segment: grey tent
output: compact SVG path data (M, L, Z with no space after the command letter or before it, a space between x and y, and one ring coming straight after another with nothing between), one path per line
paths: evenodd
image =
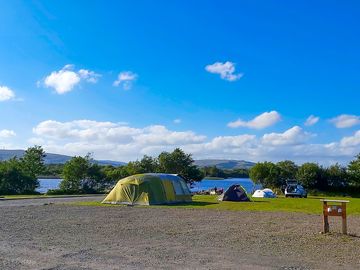
M219 198L219 200L224 201L244 202L249 202L250 200L246 193L245 189L240 185L231 185Z

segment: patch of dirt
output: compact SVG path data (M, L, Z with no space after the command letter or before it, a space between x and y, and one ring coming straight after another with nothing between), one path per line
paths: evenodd
M348 221L349 231L353 236L344 236L338 233L320 234L322 223L321 216L295 213L275 213L220 211L212 210L143 207L103 207L75 206L51 204L51 205L0 207L0 269L159 269L302 269L353 269L360 266L360 217L350 217ZM330 219L331 230L340 232L341 219Z

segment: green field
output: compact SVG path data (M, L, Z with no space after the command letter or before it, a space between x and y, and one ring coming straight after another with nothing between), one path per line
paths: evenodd
M242 211L259 211L298 212L314 214L322 214L322 202L319 200L325 198L318 196L312 196L305 199L279 197L274 199L265 199L255 198L250 202L223 202L217 201L217 195L195 195L193 198L193 202L184 204L167 205L157 206L151 206L151 207L174 208L187 208L208 209L219 210ZM348 215L360 215L360 198L325 197L328 199L349 200L347 211ZM101 204L100 202L80 202L75 205L80 205L114 207L123 207L120 205Z

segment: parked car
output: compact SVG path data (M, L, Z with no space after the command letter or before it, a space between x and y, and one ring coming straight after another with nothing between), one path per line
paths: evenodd
M307 192L303 186L297 183L297 181L288 181L285 190L285 197L292 197L307 198Z

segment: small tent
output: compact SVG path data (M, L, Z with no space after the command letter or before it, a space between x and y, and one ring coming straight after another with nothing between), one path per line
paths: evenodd
M139 174L127 177L118 181L118 182L115 186L103 201L102 203L116 204L139 205L168 204L171 203L188 202L192 200L190 191L184 179L176 175L168 174L152 174L148 173L146 174Z
M228 201L241 202L245 202L250 201L249 197L248 197L244 188L240 185L232 185L221 195L219 196L219 200L222 201Z
M253 193L252 197L257 198L276 198L276 194L270 189L265 189L261 190L257 190Z

